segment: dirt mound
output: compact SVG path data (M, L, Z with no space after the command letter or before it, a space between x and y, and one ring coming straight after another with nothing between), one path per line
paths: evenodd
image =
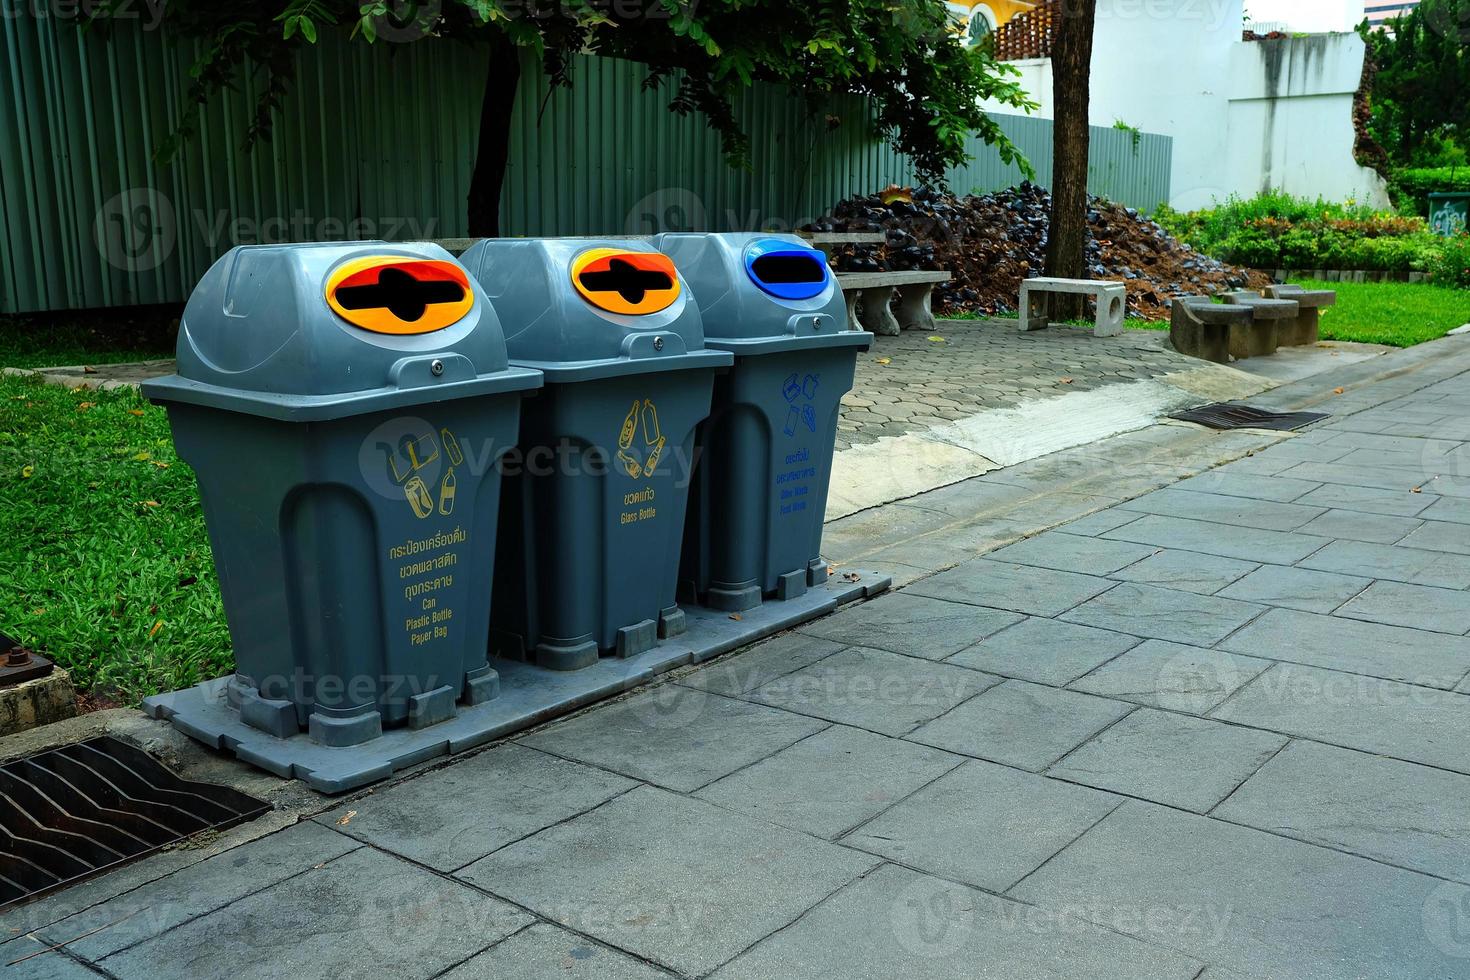
M884 232L885 244L832 246L832 252L838 271L948 269L955 278L937 287L932 301L937 315L1014 313L1021 280L1043 274L1050 199L1048 191L1026 182L1015 188L981 196L956 197L924 188L908 196L891 193L851 198L836 205L830 214L808 226L810 230L832 232ZM1240 288L1259 288L1269 281L1264 275L1217 261L1176 240L1155 222L1130 208L1092 197L1088 213L1090 235L1085 258L1088 278L1122 280L1127 286L1129 316L1136 319L1168 319L1168 301L1174 296L1210 294Z

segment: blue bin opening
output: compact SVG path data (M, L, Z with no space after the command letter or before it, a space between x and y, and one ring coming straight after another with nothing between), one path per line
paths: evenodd
M823 293L828 287L831 277L824 255L819 250L797 247L788 242L772 239L752 243L747 250L745 263L747 273L753 282L764 292L779 299L800 300L811 299Z

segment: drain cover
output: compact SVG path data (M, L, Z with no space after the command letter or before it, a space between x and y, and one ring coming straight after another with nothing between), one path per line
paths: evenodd
M183 780L140 749L107 735L0 765L0 907L55 888L135 858L206 829L220 829L254 818L271 809L268 804L229 788Z
M1285 431L1297 430L1330 416L1324 413L1301 412L1291 413L1279 413L1233 403L1217 403L1173 414L1170 418L1199 424L1218 430L1252 428Z

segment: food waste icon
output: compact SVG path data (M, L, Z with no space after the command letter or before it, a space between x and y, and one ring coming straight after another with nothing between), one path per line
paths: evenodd
M815 408L812 402L819 387L819 376L814 374L806 374L804 378L799 378L795 372L788 376L783 384L783 395L790 406L783 430L788 437L795 435L800 425L804 425L814 434L817 430L817 421Z
M664 449L666 441L660 430L656 407L650 399L634 401L624 420L619 434L617 459L620 466L631 478L650 478L655 471Z
M406 436L400 440L398 447L387 451L389 476L402 490L409 505L418 519L426 519L436 512L443 516L450 516L454 510L457 488L455 469L463 464L464 458L457 440L449 429L440 429L437 439L432 432ZM437 498L421 470L440 459L441 447L447 466L442 477L437 484Z

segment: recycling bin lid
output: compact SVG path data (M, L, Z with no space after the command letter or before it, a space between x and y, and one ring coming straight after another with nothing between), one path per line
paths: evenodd
M701 308L705 323L706 345L744 354L831 347L870 348L874 338L866 331L849 329L843 295L823 253L796 236L761 233L664 233L650 239L654 247L670 256L683 275Z
M152 401L185 403L284 420L317 421L464 397L540 387L537 372L510 366L496 313L474 288L465 270L443 249L428 243L407 245L376 242L242 246L231 249L207 271L189 298L179 327L176 374L143 383L142 393Z
M512 363L544 372L548 381L565 382L666 371L729 366L734 360L728 352L707 349L701 313L675 263L643 240L558 238L554 239L485 239L461 254L460 260L500 315Z

